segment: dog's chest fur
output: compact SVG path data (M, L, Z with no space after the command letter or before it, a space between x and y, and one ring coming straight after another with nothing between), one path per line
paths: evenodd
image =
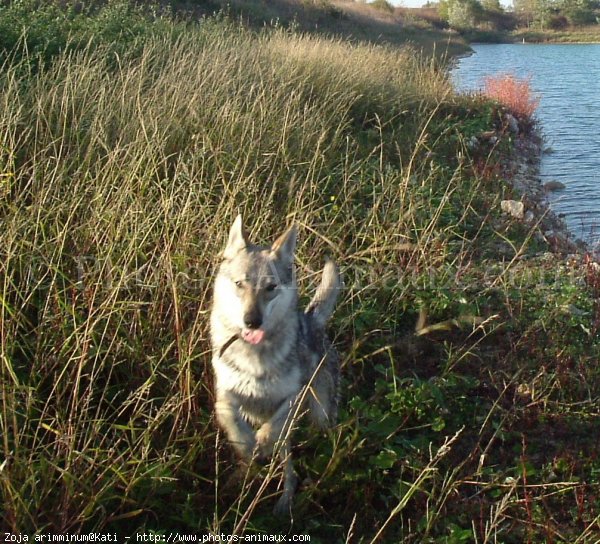
M237 397L243 411L248 418L257 422L267 419L283 400L297 393L302 386L303 378L297 352L298 325L290 319L276 336L265 341L264 345L256 346L248 344L238 338L219 356L212 357L218 389L227 391Z
M297 394L305 384L320 359L319 351L312 350L307 341L307 319L302 313L298 313L285 324L275 337L265 342L264 346L252 346L238 339L229 346L221 356L214 356L213 363L218 389L227 391L238 399L241 411L251 421L258 424L267 420L283 401Z

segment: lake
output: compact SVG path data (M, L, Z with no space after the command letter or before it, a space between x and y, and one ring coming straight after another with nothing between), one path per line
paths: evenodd
M554 180L562 182L567 188L550 195L551 208L558 214L563 214L572 233L576 236L590 242L600 242L600 44L539 45L535 44L482 44L472 46L476 54L460 59L452 74L455 85L462 90L475 90L481 87L484 76L501 73L511 73L523 78L530 77L533 90L540 96L540 103L536 116L541 125L548 152L543 155L541 165L541 177L544 182Z

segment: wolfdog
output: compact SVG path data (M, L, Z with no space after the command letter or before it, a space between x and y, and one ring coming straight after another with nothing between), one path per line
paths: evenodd
M294 266L294 254L298 230L294 224L269 247L256 246L249 242L242 224L242 218L238 215L230 230L228 240L215 281L211 323L212 363L216 379L216 416L229 441L244 462L256 461L263 462L278 453L283 463L283 492L274 509L275 514L290 514L297 481L290 455L290 435L295 422L302 411L307 410L313 423L320 428L330 427L336 422L338 402L339 357L325 333L325 325L333 311L341 283L337 268L331 260L325 264L320 285L304 313L297 310L297 287Z

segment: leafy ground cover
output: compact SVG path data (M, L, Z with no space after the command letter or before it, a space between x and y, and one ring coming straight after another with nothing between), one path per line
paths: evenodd
M512 192L498 165L510 154L514 138L503 126L503 107L486 99L456 95L439 64L408 49L352 43L278 29L251 31L222 17L190 22L111 2L82 25L78 13L51 6L30 14L31 27L14 34L0 76L0 338L0 483L2 528L15 534L81 531L219 533L307 533L313 542L536 542L593 543L600 533L600 461L598 457L600 277L595 263L548 254L526 227L501 215L499 201ZM211 278L231 220L241 210L255 240L266 240L294 220L302 233L297 265L304 293L309 293L326 253L343 267L346 288L330 331L343 355L343 406L338 427L325 436L301 427L296 452L302 482L292 523L271 516L280 473L275 465L250 474L245 484L228 485L235 461L214 423L208 320ZM1 28L17 29L28 4L15 2L0 9ZM493 129L503 138L472 149L469 141ZM72 25L64 35L48 22L63 18Z

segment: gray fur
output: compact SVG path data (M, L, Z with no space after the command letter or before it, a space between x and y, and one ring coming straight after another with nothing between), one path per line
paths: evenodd
M334 308L340 285L339 275L333 261L325 265L321 283L305 313L297 310L297 290L293 265L297 233L296 227L292 226L269 247L256 246L250 243L243 229L241 216L237 217L231 229L221 265L215 279L214 297L211 318L212 361L216 379L216 416L229 441L243 460L265 460L277 452L284 463L284 491L275 508L277 513L289 513L296 484L296 478L290 456L290 435L297 415L307 408L312 422L321 429L335 425L338 403L339 357L326 335L325 325Z

